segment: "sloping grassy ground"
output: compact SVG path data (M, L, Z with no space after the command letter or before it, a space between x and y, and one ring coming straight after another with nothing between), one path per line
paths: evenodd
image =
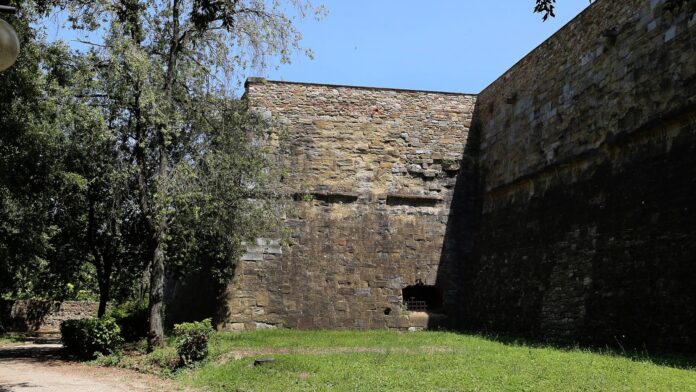
M239 334L217 333L211 341L211 358L198 368L177 373L175 377L182 383L208 391L696 391L696 370L677 368L658 364L648 358L636 359L578 349L563 350L502 343L475 336L441 332L400 333L385 331L358 332L354 331L329 331L307 332L275 330ZM262 358L274 358L275 362L253 367L253 360Z

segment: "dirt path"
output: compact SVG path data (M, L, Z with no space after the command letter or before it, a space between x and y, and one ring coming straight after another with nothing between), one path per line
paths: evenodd
M35 392L128 392L151 391L176 391L182 389L171 383L153 376L146 375L123 369L93 367L61 359L58 355L61 346L56 344L35 344L0 347L0 392L30 391Z

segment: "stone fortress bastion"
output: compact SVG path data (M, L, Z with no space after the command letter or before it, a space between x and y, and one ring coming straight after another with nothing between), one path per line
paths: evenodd
M246 250L227 289L218 326L230 330L284 327L307 329L334 328L389 328L405 330L427 328L472 329L554 341L590 344L624 344L653 349L696 350L696 17L692 1L675 12L666 11L663 0L599 0L477 95L283 82L249 78L245 97L252 109L287 126L287 140L282 158L291 169L286 181L296 196L287 223L292 233L291 246L281 246L276 238L260 238Z

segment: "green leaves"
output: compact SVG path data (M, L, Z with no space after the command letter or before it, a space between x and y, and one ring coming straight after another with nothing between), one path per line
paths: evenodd
M536 4L534 10L535 13L542 13L543 15L542 19L545 21L550 17L555 17L555 6L556 0L536 0Z
M92 318L90 319L68 320L63 321L60 326L61 335L61 339L69 353L83 359L92 359L101 354L104 355L114 354L123 340L120 335L120 328L113 319L100 319Z
M221 285L231 276L243 243L268 230L279 230L283 198L277 184L281 171L266 147L269 125L251 113L229 90L245 67L264 65L268 57L288 62L292 53L300 49L300 35L290 18L320 11L307 0L275 1L251 0L183 0L148 2L141 0L100 0L88 2L68 0L31 1L22 4L16 28L22 37L23 55L13 69L0 78L0 269L0 295L50 296L58 299L100 292L103 303L113 294L119 300L143 291L143 272L166 269L168 276L181 276L194 271L206 271ZM94 40L86 51L74 52L66 44L46 44L29 24L40 26L41 17L62 9L72 29L86 32ZM153 290L162 289L160 272L151 273ZM159 292L150 294L159 301L164 296ZM67 290L65 282L75 283Z
M208 341L214 330L211 323L211 319L206 319L201 321L177 324L174 327L174 333L176 337L176 349L180 359L181 366L192 367L197 363L205 359L208 354Z

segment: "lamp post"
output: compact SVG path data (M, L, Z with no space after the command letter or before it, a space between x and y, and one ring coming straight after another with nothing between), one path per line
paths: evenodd
M15 30L11 25L4 20L0 18L0 73L13 65L18 57L20 48L20 43ZM16 13L16 8L6 5L0 5L0 14L12 14Z

